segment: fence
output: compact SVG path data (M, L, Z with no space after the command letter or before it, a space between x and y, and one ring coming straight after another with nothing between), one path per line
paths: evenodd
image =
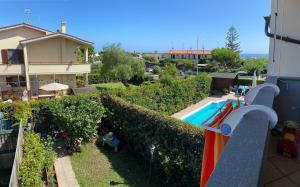
M19 168L23 155L23 150L22 150L24 139L22 124L20 124L19 127L18 137L15 151L15 155L13 165L12 172L10 178L9 187L18 187L18 172Z
M16 148L17 136L18 136L15 130L3 130L5 131L0 131L0 153L7 153L14 152Z

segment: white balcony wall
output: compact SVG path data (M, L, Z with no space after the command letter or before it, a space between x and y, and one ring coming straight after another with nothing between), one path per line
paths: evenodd
M24 65L22 64L0 64L0 75L22 75L24 72Z
M274 41L273 37L270 40L269 53L268 76L283 77L300 78L300 45L278 40ZM288 37L300 40L300 0L272 0L271 25L271 33L275 33L275 30L277 35L288 36ZM275 13L278 12L278 15L276 19ZM276 30L275 27L275 21L276 23Z
M29 64L29 75L39 75L46 74L50 75L55 74L80 74L89 73L91 69L91 65L89 64Z

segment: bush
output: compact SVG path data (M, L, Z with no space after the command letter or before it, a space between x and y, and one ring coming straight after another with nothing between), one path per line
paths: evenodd
M160 66L156 65L153 67L153 73L156 74L160 74L161 70Z
M95 97L91 99L90 95L81 95L77 96L64 97L56 100L52 102L49 106L49 111L48 116L52 119L47 119L58 125L59 128L66 131L70 136L71 139L74 140L82 138L85 142L89 141L92 137L96 135L97 122L99 124L104 113L104 109L102 105L100 100Z
M153 157L153 176L159 176L160 180L166 182L166 186L197 186L199 182L203 144L204 141L201 129L175 119L137 105L133 105L119 98L108 96L103 97L103 103L107 110L107 116L105 120L107 120L119 138L127 142L134 153L146 161L150 160L149 148L153 143L156 147Z
M23 149L23 157L18 174L19 181L19 185L23 187L36 186L42 186L42 175L44 166L45 154L44 146L37 134L36 134L32 132L27 132L29 133L25 134Z
M27 122L32 116L31 110L32 110L30 105L28 102L16 101L17 102L9 103L0 103L0 111L3 112L4 116L4 118L9 120L13 123L20 122L23 124L26 124Z
M169 74L162 77L160 82L155 83L151 84L143 84L137 87L127 89L125 93L121 96L123 98L131 103L143 106L149 109L161 112L165 114L170 115L183 109L189 105L197 102L201 100L209 94L211 81L211 77L205 74L204 74L193 77L189 77L185 79L172 78Z
M252 85L252 79L238 79L237 84L240 85L246 85L244 86L248 85ZM257 80L257 84L261 84L265 83L265 80Z

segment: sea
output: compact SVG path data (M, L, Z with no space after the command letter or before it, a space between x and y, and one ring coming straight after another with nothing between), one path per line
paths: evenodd
M268 54L248 54L247 53L239 55L242 56L240 57L245 59L252 58L268 58L269 57Z

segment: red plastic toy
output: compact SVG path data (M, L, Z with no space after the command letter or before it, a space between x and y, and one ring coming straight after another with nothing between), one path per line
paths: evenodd
M298 148L299 139L296 128L293 126L287 125L283 130L282 134L277 146L277 150L279 154L288 155L293 158L298 156L298 152L297 148Z

